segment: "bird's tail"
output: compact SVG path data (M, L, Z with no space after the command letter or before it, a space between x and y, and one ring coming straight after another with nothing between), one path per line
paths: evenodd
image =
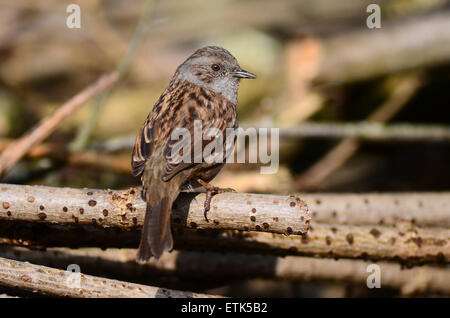
M179 191L178 189L171 189L173 188L170 183L160 184L164 181L160 181L159 184L151 184L145 191L145 195L147 204L145 217L142 231L140 244L138 250L136 259L138 263L145 263L153 256L158 260L164 251L170 251L173 247L173 240L171 230L170 219L172 207L174 201L178 195Z

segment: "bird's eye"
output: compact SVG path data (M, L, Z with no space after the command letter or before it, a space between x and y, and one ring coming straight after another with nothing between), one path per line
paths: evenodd
M220 70L220 65L216 64L212 64L211 67L212 70L217 72L218 71Z

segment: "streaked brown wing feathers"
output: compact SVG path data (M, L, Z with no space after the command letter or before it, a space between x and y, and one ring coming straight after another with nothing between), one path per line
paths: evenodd
M134 175L138 176L144 171L146 161L160 149L166 161L166 165L161 167L162 171L163 180L168 180L181 171L194 165L193 154L194 146L194 120L202 120L203 128L202 134L209 128L217 128L222 132L224 139L226 127L236 127L236 113L235 106L230 102L224 98L204 89L186 82L167 89L175 89L174 91L164 92L154 107L148 118L136 139L133 154L132 166ZM172 151L176 145L180 143L180 140L171 140L172 131L177 128L186 128L189 132L191 137L191 163L179 162L174 156L178 154ZM202 141L202 150L205 144L211 141Z
M220 96L215 96L216 104L209 109L205 104L198 104L204 102L198 98L194 99L191 95L190 100L186 103L188 111L188 120L184 121L185 124L182 127L187 129L192 137L190 141L191 159L191 163L186 163L182 162L177 164L170 162L179 162L181 157L176 151L172 151L176 146L180 144L180 140L168 140L164 153L166 157L167 164L163 172L163 180L168 181L179 172L195 165L194 160L194 150L196 146L196 142L200 142L201 146L198 148L203 150L205 146L213 140L214 136L208 140L203 140L203 137L200 141L194 140L194 120L202 120L202 136L210 128L217 128L222 134L223 141L225 144L225 132L227 127L236 127L237 123L236 112L234 105ZM225 147L222 148L225 152ZM202 96L201 94L196 96Z

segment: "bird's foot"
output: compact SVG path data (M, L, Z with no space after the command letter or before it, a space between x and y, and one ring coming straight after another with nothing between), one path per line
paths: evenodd
M198 179L198 181L206 191L206 196L204 204L204 216L206 221L209 222L207 217L207 213L210 209L211 200L214 195L229 192L235 192L237 191L231 188L222 188L216 187L200 179Z

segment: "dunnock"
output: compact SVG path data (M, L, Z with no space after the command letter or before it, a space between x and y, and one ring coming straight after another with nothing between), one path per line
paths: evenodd
M172 205L182 189L203 189L207 194L205 205L205 218L212 195L221 190L209 184L225 164L217 162L210 163L203 162L174 162L171 157L174 147L180 142L171 138L174 129L185 128L193 135L194 121L201 120L203 134L209 128L217 128L224 136L226 128L238 128L236 111L238 86L241 78L255 78L254 74L241 69L236 59L224 48L213 46L208 46L198 50L178 67L169 84L154 106L136 139L132 159L132 168L134 176L141 176L143 187L143 197L148 203L137 258L137 262L146 262L153 256L158 259L164 251L173 249L173 244L170 223ZM201 143L201 149L205 146L203 140L197 141L192 139L190 149L195 149L194 143Z

